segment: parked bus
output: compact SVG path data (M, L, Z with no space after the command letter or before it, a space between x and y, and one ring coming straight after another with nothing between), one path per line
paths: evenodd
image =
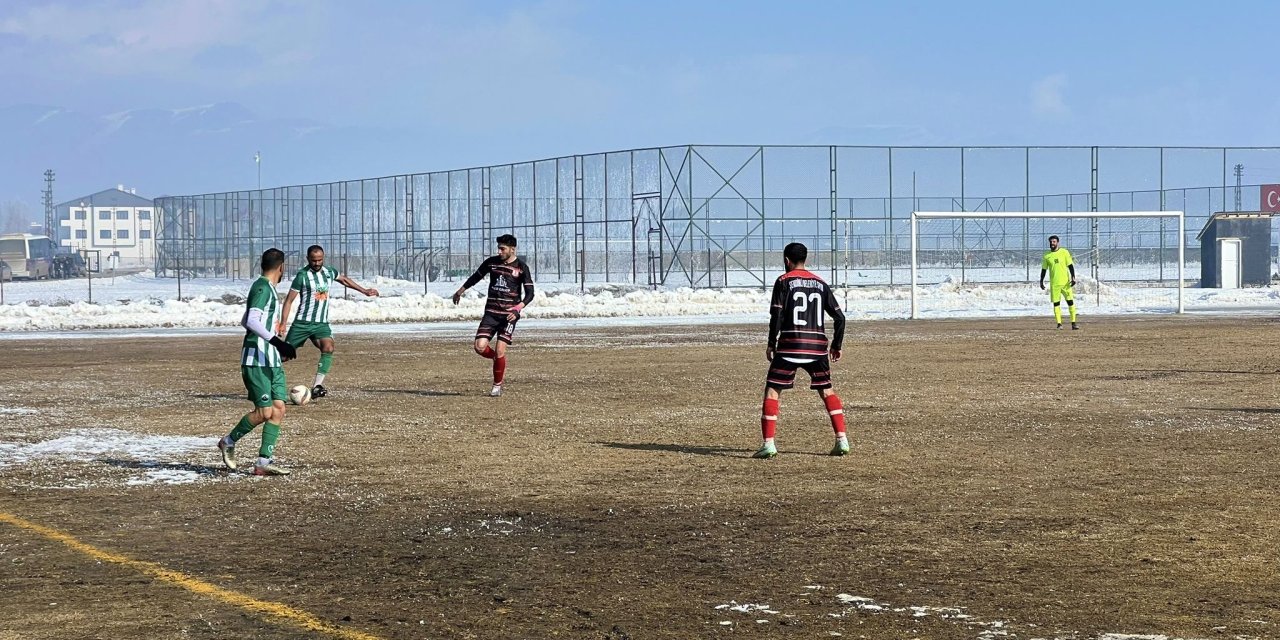
M48 279L51 273L55 246L54 242L46 236L29 234L16 234L0 235L0 260L8 264L14 278Z

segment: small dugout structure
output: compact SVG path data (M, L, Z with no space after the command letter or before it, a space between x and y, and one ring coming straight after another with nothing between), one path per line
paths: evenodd
M1271 279L1271 219L1274 213L1268 212L1219 212L1212 215L1198 235L1201 249L1201 288L1222 288L1227 289L1251 286L1267 286Z

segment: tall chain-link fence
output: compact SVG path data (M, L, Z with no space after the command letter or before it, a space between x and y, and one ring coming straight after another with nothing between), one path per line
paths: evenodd
M331 264L360 277L376 275L418 281L457 280L494 252L495 237L511 232L539 281L567 283L619 282L658 287L766 286L781 268L779 252L787 242L804 242L810 249L810 268L838 285L905 284L910 276L910 211L1071 211L1176 210L1186 212L1186 261L1199 262L1196 235L1215 211L1258 211L1261 184L1280 182L1280 148L1094 147L1012 147L678 146L591 154L466 169L156 199L161 215L155 271L161 276L253 278L258 255L267 248L280 247L300 266L306 246L325 246ZM960 252L962 261L1032 273L1028 260L1043 249L1047 232L1063 235L1063 245L1098 253L1098 233L1043 227L1041 222L954 220L920 238L928 246ZM1118 222L1105 236L1130 250L1130 259L1163 261L1178 240L1165 229L1127 230Z

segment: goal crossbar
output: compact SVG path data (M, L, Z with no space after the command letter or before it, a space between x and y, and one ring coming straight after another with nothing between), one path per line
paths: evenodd
M1177 253L1177 307L1176 312L1180 314L1184 312L1183 295L1184 287L1185 233L1185 216L1183 211L1096 211L1080 212L1062 211L1058 212L1032 211L985 211L966 212L944 211L912 211L910 224L911 258L910 317L917 320L918 252L918 219L1014 219L1037 218L1173 218L1177 220L1178 234Z

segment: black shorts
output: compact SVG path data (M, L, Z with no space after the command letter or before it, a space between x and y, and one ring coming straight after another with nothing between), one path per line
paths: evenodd
M815 359L811 362L801 363L792 362L779 355L775 355L767 375L766 387L781 390L793 388L797 370L802 368L809 373L811 380L810 388L817 390L832 388L831 378L830 363L828 356L823 356Z
M518 315L515 320L508 321L505 314L484 313L476 334L476 339L484 339L493 340L495 335L499 341L511 344L515 326L519 319Z

